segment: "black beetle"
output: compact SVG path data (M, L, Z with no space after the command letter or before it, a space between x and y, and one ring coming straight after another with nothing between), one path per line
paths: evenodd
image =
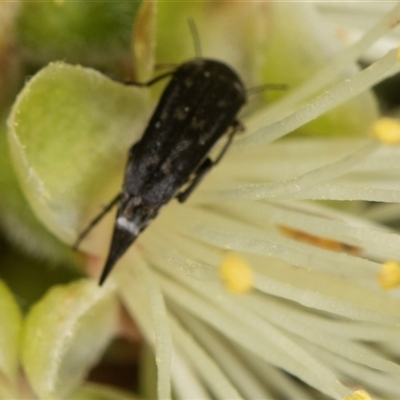
M76 248L90 230L114 205L119 204L109 254L100 279L100 285L102 284L117 261L157 214L161 207L175 197L181 202L185 201L207 172L220 161L237 131L244 129L236 117L239 111L246 102L246 90L239 76L227 65L217 60L198 58L183 63L175 70L157 77L146 83L135 83L131 85L148 86L170 75L173 76L165 89L141 139L130 148L122 190L79 236L74 246ZM214 161L208 156L212 148L225 133L228 140Z

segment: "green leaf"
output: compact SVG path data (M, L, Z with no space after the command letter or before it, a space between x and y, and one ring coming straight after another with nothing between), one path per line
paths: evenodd
M1 266L0 276L9 287L17 299L22 312L26 312L30 306L41 298L51 285L64 284L83 277L77 270L69 265L58 265L55 267L53 263L44 262L36 257L28 257L22 252L14 246L10 246L6 243L0 242ZM35 236L33 231L31 235ZM30 240L29 236L26 240Z
M15 21L19 11L19 6L18 2L2 2L0 9L0 65L0 115L4 113L11 103L19 87L22 80L21 61L20 53L14 50L17 48L15 33Z
M9 120L9 140L13 161L23 192L39 220L50 230L63 240L71 242L76 238L76 230L82 228L81 213L87 214L91 207L97 213L101 204L110 200L119 190L123 170L127 157L127 150L143 132L150 110L147 100L148 96L145 89L128 87L110 80L101 74L93 70L61 63L52 63L31 79L19 96L12 110Z
M16 244L27 253L41 259L46 259L54 263L58 263L68 261L72 262L74 258L70 248L61 242L53 235L39 222L26 200L22 192L11 161L7 140L6 123L2 120L3 124L0 127L0 162L0 228L4 233L8 240Z
M23 367L32 388L41 399L60 399L67 398L81 383L90 368L98 361L106 347L116 332L118 320L118 312L117 301L111 285L107 285L101 288L93 281L82 280L75 283L50 289L43 299L32 308L27 317L23 329L21 350Z
M0 377L3 373L10 382L15 382L18 366L18 352L21 326L22 322L22 317L21 312L12 294L4 283L0 280L0 321L2 321L0 324Z
M94 66L111 66L116 61L123 62L125 57L129 61L131 57L131 45L132 27L135 16L141 1L110 1L104 2L88 1L58 0L47 2L41 2L23 1L18 22L18 31L20 44L23 54L32 62L45 64L51 61L62 59L74 63L81 63Z
M96 384L86 384L80 388L69 397L70 400L139 400L139 397L133 395L133 394L117 389L108 386Z

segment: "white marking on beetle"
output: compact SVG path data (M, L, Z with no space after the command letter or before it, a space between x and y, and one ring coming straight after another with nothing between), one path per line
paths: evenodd
M136 223L128 220L127 219L126 217L118 217L116 223L118 227L127 231L133 235L136 236L140 233L140 230Z

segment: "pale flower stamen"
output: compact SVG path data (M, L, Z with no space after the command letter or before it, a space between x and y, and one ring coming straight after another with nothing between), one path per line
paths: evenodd
M307 194L307 189L314 187L320 183L329 181L349 172L354 167L380 147L375 143L369 143L337 161L320 167L287 181L263 184L254 184L246 186L237 186L233 189L213 193L208 195L198 196L198 201L225 200L259 200L265 198L276 198L301 197L301 193L305 191Z
M340 104L367 90L384 79L391 76L400 71L400 63L397 57L397 50L392 50L385 56L380 59L364 70L351 77L346 79L322 95L280 120L269 125L258 128L251 126L253 132L242 139L238 139L235 143L235 147L266 145L278 139L295 130Z
M299 87L292 93L263 111L258 113L252 117L248 123L251 130L256 127L281 119L290 110L298 104L324 88L331 84L354 62L378 39L389 32L400 23L400 5L396 5L393 10L389 12L375 25L364 34L359 41L346 48L330 61L327 66L313 76Z

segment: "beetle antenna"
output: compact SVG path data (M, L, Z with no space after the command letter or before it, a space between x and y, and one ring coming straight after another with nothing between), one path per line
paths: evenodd
M195 54L196 58L201 58L202 56L202 54L200 42L198 31L195 23L193 19L189 17L188 22L189 28L191 32L192 37L195 51Z
M286 90L288 89L288 85L284 84L262 84L264 85L259 85L254 87L248 88L247 87L246 92L250 95L254 94L267 90Z

